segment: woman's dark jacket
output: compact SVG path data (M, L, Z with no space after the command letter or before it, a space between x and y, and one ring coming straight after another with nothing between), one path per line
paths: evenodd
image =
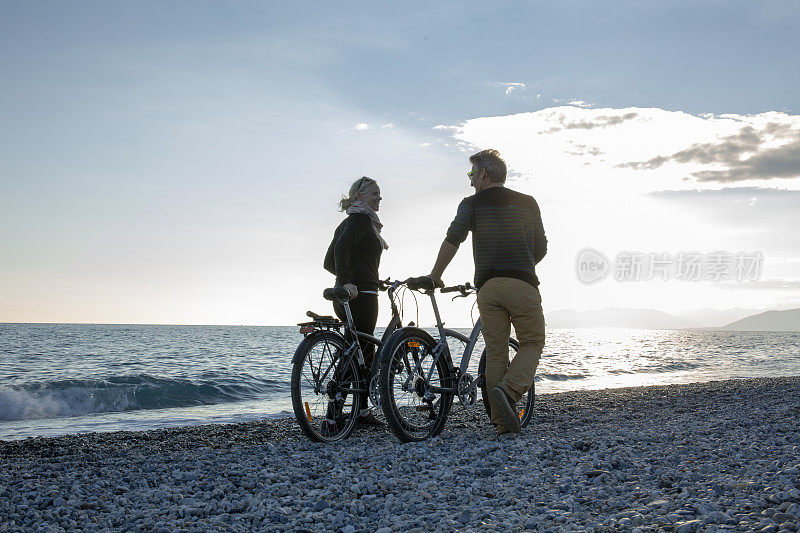
M350 283L356 286L359 291L377 291L379 282L378 271L381 256L383 249L369 216L361 213L354 213L347 216L336 229L331 243L327 251L324 262L324 268L336 276L336 285L341 286Z

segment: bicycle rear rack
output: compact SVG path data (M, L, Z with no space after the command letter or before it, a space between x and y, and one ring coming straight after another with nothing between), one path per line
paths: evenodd
M314 315L314 320L297 324L300 328L300 332L305 336L317 330L334 330L339 331L344 325L341 321L333 317Z

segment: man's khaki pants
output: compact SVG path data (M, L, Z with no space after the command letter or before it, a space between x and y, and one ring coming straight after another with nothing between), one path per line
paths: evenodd
M489 280L480 288L477 298L487 355L485 377L488 392L498 385L505 391L512 401L517 402L531 387L545 342L545 327L540 294L537 288L524 281L513 278L497 277ZM509 345L510 329L513 324L520 346L519 350L509 366ZM492 404L492 420L496 425L499 421L498 410Z

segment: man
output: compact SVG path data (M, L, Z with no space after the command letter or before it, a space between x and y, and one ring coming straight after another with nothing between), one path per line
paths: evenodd
M497 427L498 434L519 433L520 427L515 404L531 387L545 341L545 327L535 266L546 254L547 243L538 206L534 198L504 187L507 171L505 163L496 150L485 150L471 156L472 170L467 174L476 193L462 200L440 249L430 276L437 286L444 286L440 277L471 230L475 271L474 283L478 290L477 299L487 354L485 379L490 395L491 418ZM509 366L509 336L512 323L519 341L520 349Z

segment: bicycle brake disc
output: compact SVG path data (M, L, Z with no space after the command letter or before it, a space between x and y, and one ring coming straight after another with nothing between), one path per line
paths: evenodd
M457 388L459 401L465 407L471 407L477 402L477 384L473 378L468 372L459 377Z
M379 375L376 375L371 378L369 386L369 396L370 400L375 408L381 408L381 399L379 381Z

